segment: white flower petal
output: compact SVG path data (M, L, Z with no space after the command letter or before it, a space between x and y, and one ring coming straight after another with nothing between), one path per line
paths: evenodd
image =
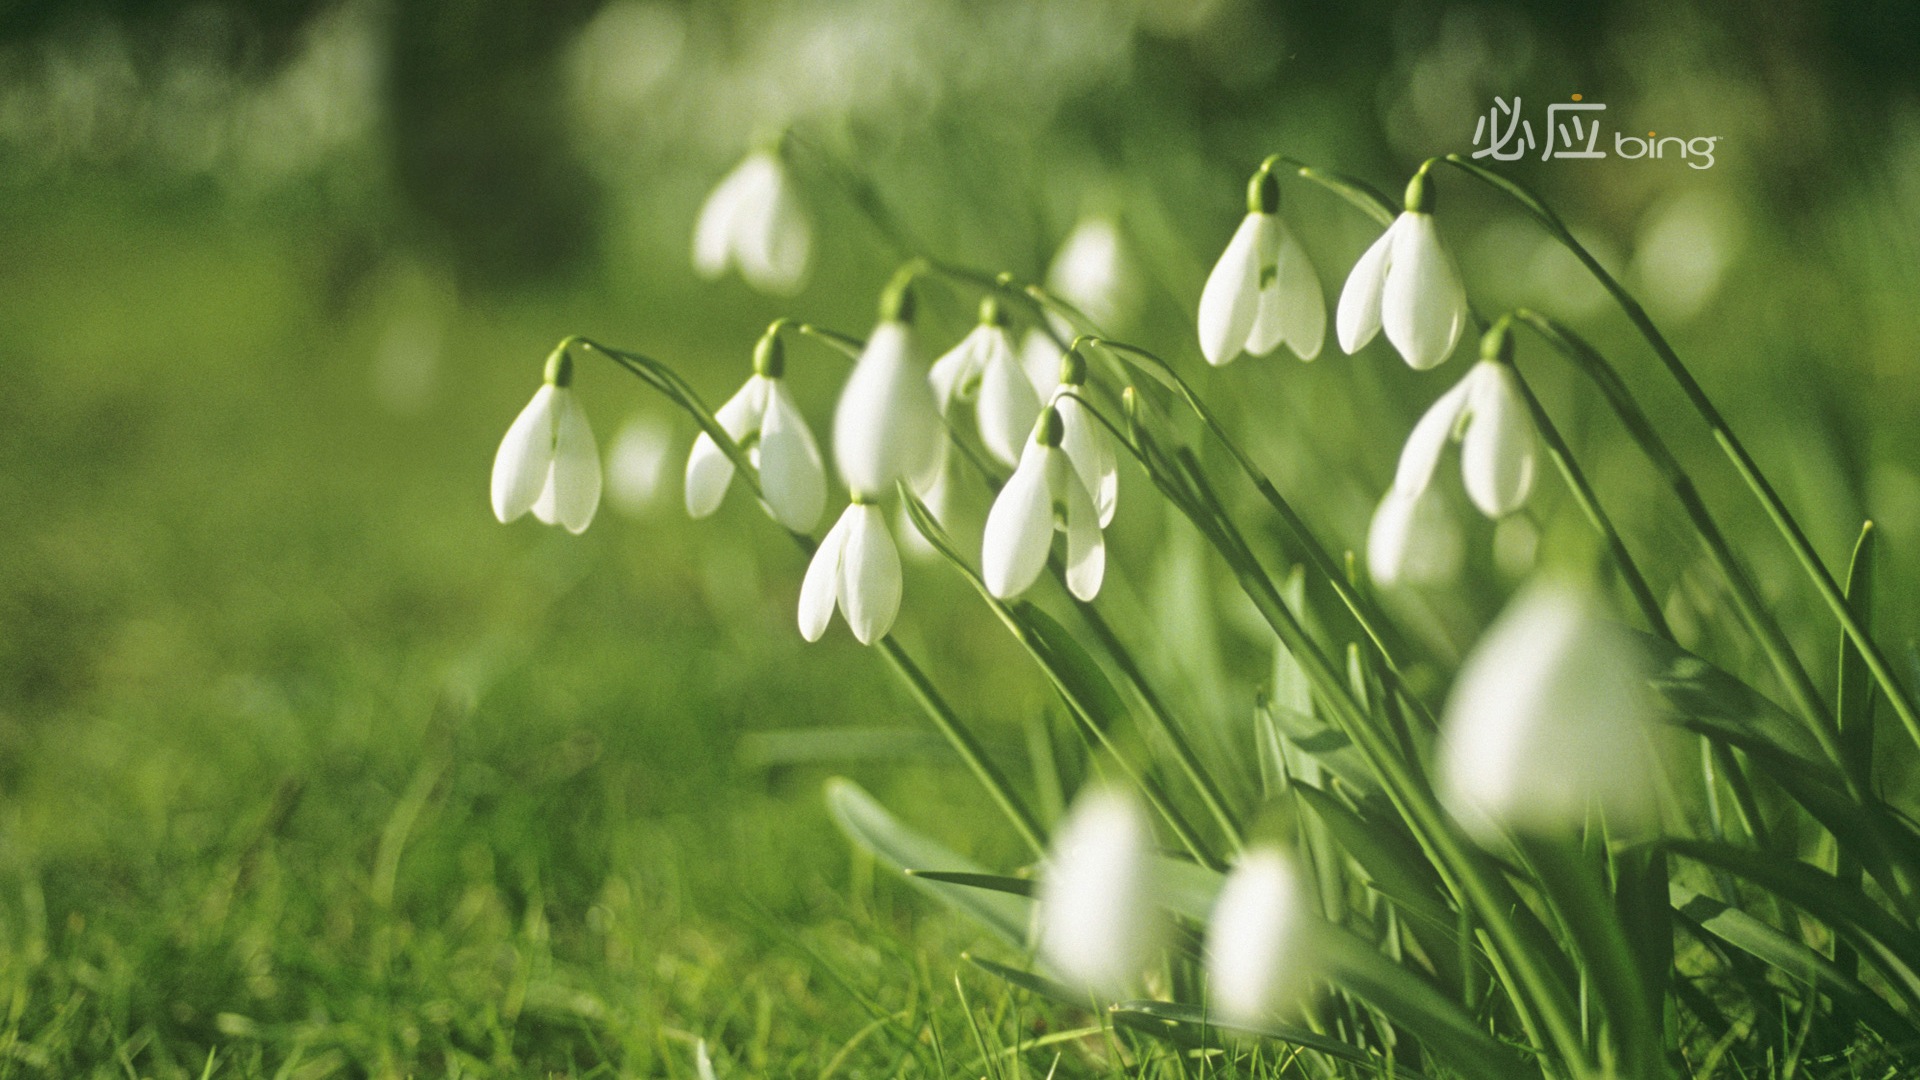
M688 460L684 485L685 505L690 516L697 519L711 515L720 505L734 475L734 464L713 439L703 431L697 436ZM760 426L766 409L769 380L756 374L734 395L716 411L715 418L726 433L738 444Z
M841 476L856 495L875 498L885 495L898 479L925 479L938 461L946 436L925 368L917 356L911 328L895 320L877 325L840 396L835 412L834 454Z
M491 478L491 503L497 519L503 523L514 521L531 509L543 489L552 465L557 418L554 407L555 387L544 383L509 427L497 451Z
M971 398L977 389L985 349L992 333L1006 334L1004 329L977 324L961 341L934 362L929 370L929 381L935 395L937 408L944 415L954 402Z
M1098 514L1098 524L1104 530L1111 522L1117 509L1118 481L1118 464L1110 434L1100 421L1088 414L1078 399L1055 393L1052 401L1061 416L1063 427L1062 449L1067 455L1091 497Z
M1475 374L1470 372L1468 376L1434 402L1413 429L1404 445L1393 484L1395 490L1410 496L1424 491L1430 483L1440 456L1456 430L1462 415L1471 403Z
M1059 384L1064 351L1045 331L1035 328L1027 331L1020 343L1020 362L1038 396L1043 399L1051 395ZM1072 332L1070 326L1063 337Z
M1056 454L1030 440L1017 468L998 494L985 522L982 547L982 576L990 593L1001 600L1015 597L1030 587L1045 567L1054 530L1053 503L1048 481L1049 464L1059 461Z
M759 441L760 482L766 502L775 519L794 532L809 532L817 525L825 506L826 486L824 467L819 450L805 419L781 380L769 380L767 404Z
M693 244L693 261L696 271L702 276L710 279L718 277L725 272L731 258L735 221L740 209L745 188L749 185L751 178L743 174L744 165L729 173L715 188L703 204L697 220Z
M811 248L811 230L796 191L778 160L764 154L769 178L758 185L758 193L765 202L744 207L736 226L736 249L742 276L758 290L780 295L792 295L805 283Z
M1467 320L1466 293L1451 253L1443 245L1431 214L1406 212L1395 226L1398 233L1380 302L1380 320L1388 338L1412 368L1425 371L1446 360L1457 343Z
M870 504L856 504L848 513L855 515L848 532L839 586L839 605L855 637L863 644L871 644L888 633L898 613L902 595L902 570L898 551L880 507Z
M1314 960L1310 954L1312 918L1309 894L1291 859L1274 848L1250 849L1229 872L1209 921L1205 949L1210 997L1224 1018L1236 1023L1254 1024L1297 1006L1308 988Z
M998 330L995 339L984 348L976 410L979 430L983 445L998 459L1008 465L1016 464L1041 410L1039 398L1014 355L1011 342L1004 330Z
M1484 840L1507 828L1530 833L1572 832L1595 807L1604 814L1610 830L1630 831L1657 818L1657 806L1648 777L1655 765L1650 744L1652 724L1645 658L1625 632L1608 618L1593 597L1559 584L1532 587L1509 605L1463 665L1446 707L1435 784L1455 819Z
M1089 602L1096 598L1103 579L1106 559L1103 534L1098 521L1098 513L1085 487L1070 466L1061 469L1058 482L1062 488L1066 507L1067 557L1066 583L1072 594L1082 601Z
M1116 327L1133 300L1134 286L1123 242L1116 224L1108 218L1095 216L1082 219L1062 244L1049 268L1046 280L1050 291L1074 306L1096 325L1108 331Z
M602 489L602 477L599 451L583 408L576 395L569 388L556 388L555 405L557 416L554 457L546 488L533 508L537 517L550 524L559 524L578 535L588 527L596 513Z
M1343 351L1351 355L1367 344L1381 329L1383 292L1389 271L1396 236L1406 215L1402 214L1366 251L1352 269L1343 287L1336 314L1337 336Z
M1260 315L1252 332L1252 351L1263 355L1283 341L1302 360L1314 360L1324 344L1326 320L1325 299L1316 271L1304 249L1282 223L1273 282L1263 294ZM1274 335L1272 342L1264 341L1267 334Z
M1036 934L1040 953L1055 972L1078 987L1115 997L1133 988L1166 932L1155 865L1151 825L1135 799L1112 789L1096 789L1080 797L1058 829L1036 888Z
M838 600L843 558L858 506L849 506L824 537L816 549L803 580L799 596L798 623L804 639L810 642L819 640L824 634L830 622Z
M1271 265L1278 242L1278 220L1271 214L1249 213L1242 221L1209 276L1201 296L1197 318L1201 351L1208 362L1216 367L1230 362L1245 348L1256 320L1262 270Z
M1390 488L1371 521L1367 541L1368 572L1375 584L1384 588L1403 584L1420 586L1439 585L1452 580L1459 571L1463 553L1463 544L1458 525L1441 500L1438 491L1432 488L1410 495Z
M1475 383L1468 409L1468 425L1462 441L1462 468L1466 491L1482 513L1497 519L1522 507L1533 485L1536 463L1536 438L1532 419L1513 371L1506 365L1482 361L1475 366L1484 370Z

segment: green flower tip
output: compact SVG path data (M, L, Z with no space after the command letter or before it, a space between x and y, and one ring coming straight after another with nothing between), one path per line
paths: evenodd
M1279 178L1271 171L1270 163L1263 163L1250 180L1247 193L1248 213L1272 214L1277 212L1280 200Z
M1033 434L1034 443L1044 447L1058 447L1064 439L1064 424L1057 407L1049 405L1038 418Z
M880 304L880 317L882 322L891 321L910 323L915 319L915 297L912 287L914 279L922 268L918 261L902 267L894 276L882 294Z
M1405 208L1408 212L1432 214L1435 210L1436 200L1435 183L1429 173L1428 164L1423 164L1410 180L1405 191Z
M573 375L573 363L565 342L561 342L553 351L547 359L544 370L544 382L559 388L570 387Z
M756 374L775 380L784 376L784 345L778 333L778 324L763 334L756 344L753 356L753 368Z
M989 326L1004 327L1008 325L1008 318L996 296L988 295L982 299L979 309L979 324Z
M1482 360L1507 365L1513 364L1515 345L1510 320L1503 316L1481 337L1480 356Z
M1079 386L1085 383L1087 375L1087 366L1086 361L1078 346L1069 349L1063 354L1059 381L1062 385Z

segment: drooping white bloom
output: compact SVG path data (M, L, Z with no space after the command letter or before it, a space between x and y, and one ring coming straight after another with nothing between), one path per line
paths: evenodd
M1043 329L1036 327L1029 330L1021 339L1019 354L1020 363L1042 401L1050 396L1059 383L1064 352L1056 341Z
M868 645L886 635L897 615L902 597L902 574L899 554L880 508L870 502L853 502L820 542L802 582L798 613L799 628L807 641L817 641L823 635L837 606L858 641Z
M1462 563L1464 546L1459 524L1448 511L1438 490L1429 486L1409 494L1394 485L1389 490L1372 517L1367 540L1368 571L1373 581L1382 588L1400 585L1428 586L1444 584L1456 578Z
M496 454L491 481L491 501L496 516L503 524L517 519L531 510L541 522L561 525L577 535L588 527L597 509L603 484L598 449L584 411L571 388L571 359L561 350L548 362L547 380L510 426Z
M1592 594L1559 582L1533 586L1508 605L1463 665L1445 709L1436 783L1446 807L1463 826L1483 840L1493 840L1502 829L1531 834L1560 833L1577 828L1593 810L1602 813L1610 830L1626 833L1655 821L1653 726L1646 656Z
M1225 1019L1250 1026L1298 1005L1308 989L1313 968L1311 901L1294 863L1284 852L1268 846L1248 849L1228 875L1209 921L1205 952L1211 1002Z
M1061 245L1049 267L1045 281L1050 292L1073 306L1104 332L1115 333L1137 301L1139 286L1118 226L1110 217L1094 215L1082 218ZM1071 336L1071 327L1063 329L1063 336Z
M1517 376L1510 364L1494 358L1478 361L1460 383L1436 400L1409 435L1397 467L1394 488L1403 493L1419 492L1427 487L1448 442L1461 442L1463 482L1472 501L1489 518L1500 518L1522 507L1531 490L1536 472L1537 434Z
M973 400L982 443L997 458L1009 466L1018 463L1024 441L1040 411L1040 400L1017 357L1011 335L999 317L998 308L989 301L983 307L982 320L962 341L933 364L930 375L937 405L943 413L957 400Z
M833 455L842 478L854 495L878 500L903 478L919 489L931 483L946 434L924 362L920 357L909 319L885 316L872 333L836 403ZM901 311L910 316L910 304Z
M692 256L696 270L707 278L718 278L733 264L749 284L765 292L787 295L797 292L805 280L811 249L811 230L800 201L776 153L758 150L751 154L719 183L704 203L697 220Z
M1336 314L1338 337L1344 352L1355 353L1384 328L1387 338L1414 370L1427 370L1446 360L1456 346L1468 318L1467 300L1457 264L1439 235L1431 209L1433 198L1430 179L1423 171L1409 184L1407 208L1358 260L1345 283Z
M1164 929L1151 826L1141 805L1132 797L1115 789L1097 788L1079 797L1057 832L1036 889L1036 937L1040 953L1055 972L1079 988L1116 997L1133 986L1161 943Z
M1198 313L1199 338L1203 356L1216 367L1231 362L1244 350L1257 356L1267 355L1284 342L1301 360L1314 360L1322 347L1326 322L1324 296L1314 266L1277 213L1279 198L1278 180L1264 166L1249 184L1249 213L1242 221L1210 275L1201 295Z
M765 505L773 518L795 532L808 532L816 526L825 506L826 484L823 462L811 431L780 375L756 371L742 388L714 413L725 433L744 449L758 472ZM707 517L719 507L735 473L734 463L704 431L696 439L687 464L685 488L686 510L695 518Z
M1045 567L1056 528L1067 535L1067 585L1076 597L1088 602L1097 595L1104 572L1105 550L1098 514L1091 497L1062 447L1064 425L1059 410L1050 407L1037 422L1017 467L996 498L986 520L982 548L982 576L992 595L1007 600L1029 589Z
M605 473L605 494L616 510L630 517L643 517L660 496L665 480L672 448L671 426L652 413L638 412L629 416L616 433L606 454Z

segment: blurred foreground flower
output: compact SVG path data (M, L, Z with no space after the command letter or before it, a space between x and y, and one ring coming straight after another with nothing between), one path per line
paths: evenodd
M1426 371L1446 360L1456 346L1468 318L1467 300L1457 264L1439 236L1433 213L1433 181L1423 169L1408 184L1405 210L1359 259L1348 277L1338 305L1337 327L1340 344L1349 355L1359 350L1384 328L1388 339L1413 369Z
M1022 443L1031 430L1040 410L1040 401L1020 363L1003 313L992 297L982 303L979 323L962 341L933 364L930 377L939 409L945 413L955 400L973 400L982 443L996 458L1011 466L1020 460Z
M881 499L897 481L905 480L917 490L924 490L936 477L946 434L927 369L920 357L913 327L914 303L910 283L904 279L892 283L883 299L881 317L841 393L835 410L833 451L839 472L855 498Z
M1325 300L1315 269L1277 212L1279 200L1278 178L1263 166L1250 182L1248 194L1249 210L1211 273L1201 295L1198 316L1199 339L1203 356L1216 367L1231 362L1243 351L1259 356L1267 355L1284 342L1302 360L1314 360L1323 345L1325 325Z
M588 527L598 507L603 484L598 450L584 411L571 388L572 361L563 348L555 351L546 364L545 382L510 426L497 451L491 479L491 502L497 518L503 523L512 522L531 510L541 522L561 525L576 535Z
M1536 470L1537 432L1512 364L1512 338L1503 322L1485 335L1482 358L1455 387L1435 401L1410 434L1402 452L1393 486L1399 492L1411 495L1427 488L1448 441L1461 442L1463 482L1473 503L1489 518L1500 518L1520 508L1531 491Z
M800 201L775 151L755 151L718 184L701 208L694 235L693 258L695 268L704 278L718 278L733 264L751 286L765 292L787 295L797 292L805 281L811 249L811 231Z
M871 502L854 501L821 541L804 577L799 598L798 622L804 638L811 643L822 638L837 605L857 640L867 645L887 635L898 613L902 595L902 572L899 554L880 508Z
M1445 584L1455 579L1462 565L1464 543L1458 523L1448 511L1437 489L1429 486L1408 494L1396 486L1390 488L1371 519L1367 540L1367 559L1370 578L1382 588L1399 585L1430 586Z
M1462 667L1446 707L1438 765L1438 789L1452 815L1483 842L1506 830L1531 834L1556 834L1576 829L1596 810L1615 836L1652 823L1658 811L1654 796L1653 719L1646 658L1624 629L1611 621L1595 596L1563 583L1536 584L1508 605Z
M1222 1016L1234 1023L1252 1025L1298 1006L1310 986L1312 916L1305 886L1290 856L1271 847L1250 849L1229 872L1210 919L1206 942L1206 960L1211 1000Z
M1103 333L1117 333L1138 301L1139 284L1117 224L1107 216L1091 215L1081 219L1061 245L1049 267L1045 281L1050 292L1078 310ZM1065 337L1072 338L1073 328L1055 320L1054 326Z
M1081 601L1091 601L1098 593L1105 567L1105 548L1096 506L1063 449L1064 426L1059 409L1050 406L1038 420L1017 468L998 495L986 520L982 551L982 575L992 595L1004 599L1016 596L1030 587L1045 568L1056 528L1067 535L1067 586Z
M817 525L825 506L826 486L824 466L813 435L784 382L784 351L777 334L769 331L755 348L754 373L742 388L714 413L724 431L746 451L757 471L766 508L775 519L794 532L809 532ZM693 518L711 515L721 503L735 471L734 462L706 432L697 436L688 460L685 484L686 509Z
M1161 944L1165 928L1155 870L1155 851L1151 827L1143 808L1132 796L1111 788L1096 788L1080 797L1058 829L1037 886L1036 933L1040 954L1059 975L1084 990L1118 997L1135 984Z

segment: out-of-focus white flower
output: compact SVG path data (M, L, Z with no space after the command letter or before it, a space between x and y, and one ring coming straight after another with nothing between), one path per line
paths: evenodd
M1020 362L1041 401L1050 396L1059 383L1064 352L1056 341L1043 329L1036 327L1027 331L1021 340L1019 354Z
M1336 315L1339 342L1346 353L1356 352L1382 330L1410 366L1421 371L1437 366L1451 354L1468 319L1467 299L1456 262L1440 238L1432 212L1434 198L1431 179L1423 169L1408 185L1406 209L1358 260L1343 288Z
M1532 586L1508 605L1463 665L1445 709L1436 783L1446 806L1463 827L1488 842L1505 830L1528 834L1559 833L1578 828L1593 810L1603 814L1609 829L1627 833L1656 820L1652 713L1646 656L1591 593L1559 582Z
M1315 359L1322 347L1326 321L1324 296L1314 267L1277 212L1279 200L1278 179L1264 166L1249 183L1249 213L1241 222L1205 284L1198 309L1199 340L1204 358L1216 367L1231 362L1243 351L1262 357L1284 343L1303 360Z
M1067 585L1076 597L1088 602L1098 594L1105 567L1104 541L1093 501L1062 447L1064 424L1059 410L1050 406L1037 421L1017 468L998 495L986 519L982 548L982 576L991 594L1004 600L1018 595L1030 587L1044 569L1056 529L1067 533Z
M605 473L605 494L617 510L630 517L641 517L650 509L661 493L672 448L672 435L669 425L652 413L638 412L629 416L617 431L606 454Z
M1209 920L1205 952L1211 1002L1228 1021L1249 1026L1297 1007L1308 990L1315 960L1311 955L1313 922L1307 890L1291 858L1276 848L1258 847L1248 850L1229 873Z
M956 400L973 400L982 443L997 458L1009 466L1018 463L1022 446L1040 411L1040 400L1016 356L1014 344L997 303L990 298L982 303L981 321L962 341L933 364L929 375L938 407L944 413Z
M798 608L799 627L806 641L817 641L823 635L837 606L860 643L869 645L887 634L897 615L902 597L902 573L899 555L881 509L870 502L853 502L821 541L803 579Z
M959 543L952 535L956 522L958 495L955 480L954 456L943 445L940 464L933 470L931 482L916 491L917 496L937 524L949 534L949 539ZM933 561L939 554L930 537L924 534L912 517L903 501L900 507L898 524L900 545L907 556L919 561Z
M693 258L695 269L706 278L718 278L733 264L751 286L769 293L791 295L805 282L811 248L811 231L803 207L776 153L757 150L744 160L718 184L701 208L694 237Z
M1367 541L1368 570L1373 581L1382 588L1400 585L1430 586L1448 583L1458 575L1462 563L1464 546L1459 524L1448 511L1438 490L1429 486L1410 494L1392 486L1377 509L1370 524Z
M934 479L946 433L924 361L920 357L914 329L912 294L905 285L891 287L883 304L881 322L876 326L840 395L835 412L833 452L841 476L856 497L874 500L884 497L898 480L923 490Z
M826 486L824 464L810 429L785 384L783 351L777 335L763 336L755 351L755 371L742 388L714 413L725 433L744 449L758 472L764 503L772 517L790 530L807 533L817 525L825 506ZM711 515L720 505L735 473L734 462L705 431L697 436L686 467L685 504L692 518Z
M1118 331L1138 301L1139 285L1118 226L1107 216L1093 215L1082 218L1061 245L1049 267L1045 280L1050 293L1069 303L1106 334ZM1065 337L1072 338L1072 327L1054 323Z
M597 509L603 485L598 449L584 411L571 388L572 362L564 348L555 351L547 364L545 382L510 426L497 452L491 477L491 501L497 519L506 524L531 511L545 524L559 524L577 535L588 527Z
M1080 797L1057 831L1036 888L1036 935L1040 954L1057 974L1080 988L1113 997L1122 994L1135 984L1161 944L1165 930L1151 826L1141 805L1131 796L1114 789L1096 788Z
M1435 401L1410 434L1399 461L1393 487L1407 495L1427 488L1446 444L1451 441L1461 442L1463 480L1471 500L1489 518L1500 518L1523 506L1535 479L1538 436L1512 363L1512 340L1503 323L1488 332L1484 356L1455 387Z

